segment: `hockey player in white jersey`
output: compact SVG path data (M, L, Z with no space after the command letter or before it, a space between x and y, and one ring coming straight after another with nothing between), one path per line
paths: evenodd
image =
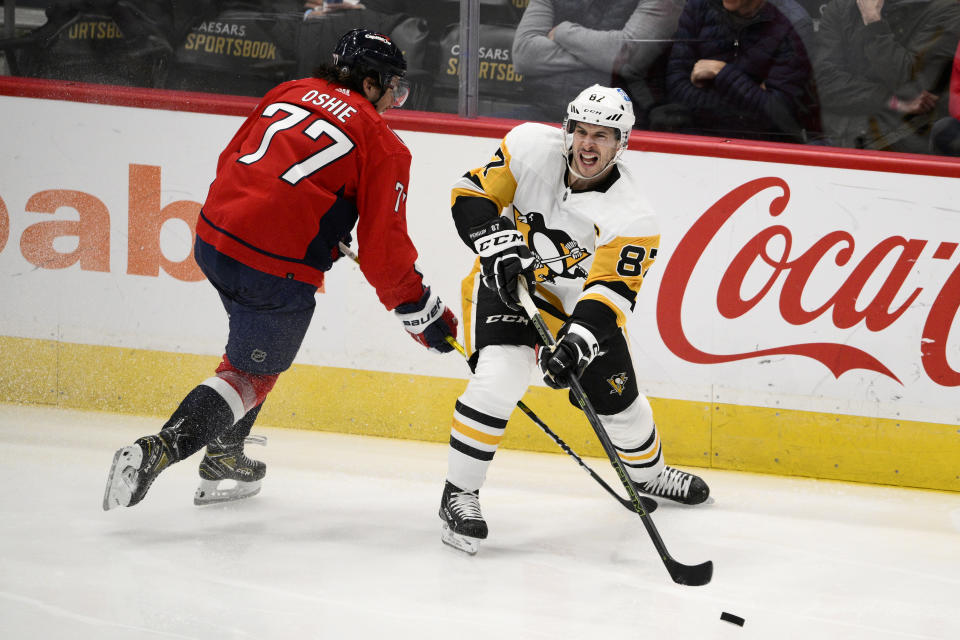
M620 160L635 120L629 98L622 90L593 85L570 101L562 130L539 123L523 123L508 132L488 164L468 172L453 186L452 215L462 240L479 256L462 286L465 341L473 373L453 412L447 477L440 505L443 542L473 554L489 531L480 509L478 494L513 409L525 393L533 367L539 365L546 385L560 389L569 386L569 373L577 374L638 491L690 505L706 501L710 490L701 478L665 465L661 442L647 398L639 392L625 327L645 275L657 256L659 241L658 221L635 176ZM516 291L517 276L524 274L538 308L559 341L554 349L537 349L537 336L521 308Z

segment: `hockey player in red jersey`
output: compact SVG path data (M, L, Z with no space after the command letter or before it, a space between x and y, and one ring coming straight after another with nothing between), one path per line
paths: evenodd
M358 28L345 34L336 45L332 64L320 65L312 77L284 83L269 91L220 155L216 176L199 216L194 254L198 264L218 293L230 319L226 352L214 375L191 390L158 434L146 436L116 452L108 477L102 508L137 505L161 470L207 446L200 468L201 484L194 499L197 505L246 497L257 494L266 464L246 457L242 445L279 374L289 368L298 352L315 309L314 294L339 254L338 245L355 231L359 245L359 267L386 309L394 311L412 338L437 353L453 350L446 337L457 337L457 319L424 282L415 264L417 252L407 232L405 211L411 153L381 117L388 108L401 106L408 95L403 54L387 36ZM220 489L220 480L236 480L234 489Z

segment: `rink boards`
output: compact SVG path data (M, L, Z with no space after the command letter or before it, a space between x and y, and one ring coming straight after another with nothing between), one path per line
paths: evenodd
M650 397L672 463L960 491L960 409L955 401L960 380L960 257L959 166L942 160L636 134L625 160L643 177L662 224L662 250L644 285L629 326L640 386ZM186 391L213 372L226 337L226 320L216 296L190 259L193 223L212 177L217 156L253 103L244 99L165 103L162 94L144 92L154 109L37 98L43 90L13 88L0 86L0 106L8 126L0 185L0 400L167 416ZM293 369L282 376L261 414L263 424L440 441L447 440L453 402L464 387L467 370L460 356L428 354L409 339L391 314L384 311L354 265L341 263L329 274L310 332ZM461 173L486 162L509 123L472 122L401 113L392 122L414 155L407 209L410 232L421 253L418 265L442 298L458 309L459 281L473 262L449 219L449 187ZM581 454L603 455L585 422L560 394L533 381L525 402ZM553 452L557 447L518 412L511 421L503 446ZM97 99L127 104L104 90Z

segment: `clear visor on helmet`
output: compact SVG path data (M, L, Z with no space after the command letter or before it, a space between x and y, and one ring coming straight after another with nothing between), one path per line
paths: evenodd
M410 91L409 84L404 78L397 76L389 76L386 80L386 88L393 89L393 96L392 107L397 108L402 107L409 95Z

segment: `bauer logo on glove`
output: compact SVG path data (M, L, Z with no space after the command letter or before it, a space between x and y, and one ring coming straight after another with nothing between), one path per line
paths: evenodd
M448 336L456 339L458 322L452 311L444 305L437 295L432 293L430 287L425 287L420 301L402 304L395 309L395 313L401 321L404 327L414 340L432 351L445 353L453 350L453 346L446 341Z
M434 296L427 302L432 302L432 306L428 309L424 309L418 317L415 313L405 314L401 316L401 320L404 326L409 328L425 326L433 322L442 311L444 306L438 296Z

